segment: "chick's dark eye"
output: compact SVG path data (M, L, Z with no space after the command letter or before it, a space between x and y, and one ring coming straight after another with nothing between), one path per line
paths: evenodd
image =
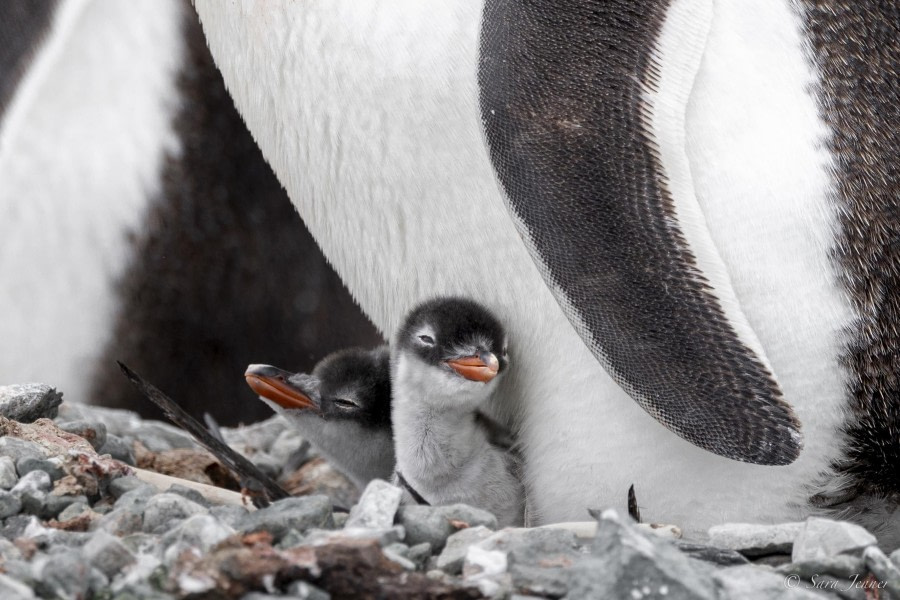
M343 399L334 399L334 405L340 409L349 410L357 408L357 404L349 400Z
M430 345L434 345L434 340L431 336L425 335L420 335L419 338L423 343Z

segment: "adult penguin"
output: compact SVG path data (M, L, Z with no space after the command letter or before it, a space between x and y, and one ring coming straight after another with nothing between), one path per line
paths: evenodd
M126 4L108 0L11 0L0 5L0 249L0 384L38 380L58 387L68 401L90 401L160 415L119 373L115 360L127 362L198 415L207 410L229 425L263 418L268 411L238 381L245 365L255 358L307 370L325 353L352 344L374 344L381 341L327 264L241 120L208 51L196 14L187 0L138 0Z
M388 332L421 296L439 294L478 296L509 328L512 369L499 392L523 445L531 514L540 522L583 518L585 506L618 505L629 484L645 490L644 517L700 530L727 519L760 522L801 518L821 505L837 505L873 528L889 546L896 543L898 388L898 189L896 124L900 46L895 8L888 4L766 0L752 4L696 0L556 3L376 2L229 4L198 0L197 7L215 60L250 129L318 242L377 327ZM872 521L861 513L875 504L881 512Z

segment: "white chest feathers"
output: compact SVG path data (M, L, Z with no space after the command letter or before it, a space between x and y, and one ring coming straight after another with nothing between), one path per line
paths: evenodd
M496 385L470 381L401 353L395 357L392 412L397 470L414 490L432 505L464 503L488 510L497 516L500 526L522 525L524 509L524 491L519 475L519 461L514 454L489 442L487 433L476 421L475 414L479 406L488 402Z

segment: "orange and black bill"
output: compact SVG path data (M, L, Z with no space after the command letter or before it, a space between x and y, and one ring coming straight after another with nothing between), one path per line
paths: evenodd
M467 379L486 383L492 380L498 374L499 368L499 362L493 353L486 352L477 356L463 357L446 361L446 364L463 377Z
M260 396L277 404L286 409L306 409L318 411L317 393L313 390L304 388L292 382L291 377L295 374L267 365L250 365L245 373L245 379L252 390Z

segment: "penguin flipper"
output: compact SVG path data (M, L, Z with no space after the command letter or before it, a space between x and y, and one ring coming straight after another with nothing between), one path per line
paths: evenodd
M785 401L756 336L741 310L723 262L713 244L695 195L684 145L684 114L703 52L711 18L711 2L676 3L648 0L632 4L586 2L562 5L550 0L522 3L505 0L488 0L483 17L479 79L481 107L491 159L517 226L546 281L579 334L610 375L653 417L687 441L724 457L757 464L786 465L798 458L802 441L798 419ZM670 5L687 11L671 25Z

